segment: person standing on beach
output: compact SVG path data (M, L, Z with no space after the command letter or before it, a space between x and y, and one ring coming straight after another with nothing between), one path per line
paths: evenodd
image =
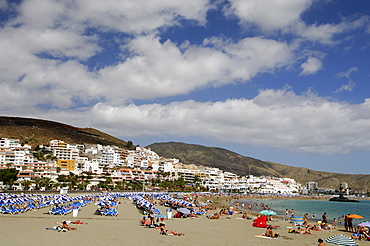
M312 215L312 219L315 219L316 218L316 214L314 212Z
M352 223L353 219L348 217L347 215L348 230L349 232L353 232L353 224Z
M322 222L324 223L328 223L328 218L326 212L324 212L324 214L322 216Z
M304 216L304 222L305 224L308 223L308 214L307 212Z

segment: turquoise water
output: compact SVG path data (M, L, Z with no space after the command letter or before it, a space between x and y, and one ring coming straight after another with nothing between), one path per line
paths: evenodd
M308 213L310 220L313 213L317 214L316 215L316 220L321 220L322 213L326 212L328 216L330 223L334 218L338 219L343 214L356 214L360 215L364 217L364 219L355 219L353 223L358 223L364 221L370 221L370 201L366 200L366 201L361 200L360 202L356 203L348 202L350 203L342 202L333 202L324 200L303 200L265 199L260 200L239 200L239 203L252 204L255 202L258 204L263 203L268 206L274 211L278 213L278 215L285 216L285 209L294 209L296 216L302 216L306 213ZM256 207L253 207L254 212ZM258 208L261 210L261 207Z

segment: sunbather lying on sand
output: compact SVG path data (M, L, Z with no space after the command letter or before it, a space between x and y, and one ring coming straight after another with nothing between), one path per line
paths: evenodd
M164 222L162 223L160 223L160 234L163 235L174 235L181 236L185 235L183 233L179 233L175 231L169 231L166 226Z
M208 216L206 217L209 219L220 219L220 215L217 213L212 214L214 215Z
M63 221L62 225L62 229L71 230L77 230L77 228L75 228L69 227L66 221Z

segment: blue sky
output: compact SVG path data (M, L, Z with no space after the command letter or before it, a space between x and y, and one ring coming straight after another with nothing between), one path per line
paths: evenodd
M0 115L37 118L56 121L80 127L93 127L143 147L155 142L176 141L225 148L243 155L288 165L323 171L370 174L370 83L369 79L370 23L370 2L366 0L347 1L331 0L222 0L154 1L136 0L88 0L42 0L12 1L0 0Z

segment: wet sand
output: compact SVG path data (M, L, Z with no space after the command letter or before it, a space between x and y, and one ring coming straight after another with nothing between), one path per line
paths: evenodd
M317 245L317 239L327 237L338 234L349 235L340 228L331 232L325 231L315 231L313 235L290 234L287 227L291 226L288 222L278 219L269 224L281 227L277 230L283 237L278 239L268 239L255 237L264 233L265 229L252 227L253 220L238 219L242 214L234 214L230 220L224 215L220 220L209 220L204 215L193 219L165 219L168 229L184 233L184 236L161 236L158 229L150 228L145 228L139 225L139 220L142 216L129 200L122 199L118 208L119 216L111 217L93 215L97 206L91 203L81 209L77 218L73 218L71 213L64 216L56 215L52 216L47 213L50 207L15 215L0 215L0 221L1 245L36 245L40 246L47 245L113 245L205 245L285 245ZM75 231L59 232L44 229L52 227L63 220L74 221L78 219L86 224L71 226L79 229ZM228 203L223 197L215 201L214 205L218 207L227 207ZM358 241L359 245L367 245L370 243ZM160 210L165 211L165 207L158 206Z

